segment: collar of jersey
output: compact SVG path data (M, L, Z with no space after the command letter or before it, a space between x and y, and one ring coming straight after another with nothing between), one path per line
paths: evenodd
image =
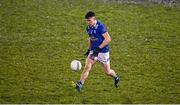
M97 19L96 25L91 27L92 26L88 26L88 28L93 28L97 29L99 25L99 21Z

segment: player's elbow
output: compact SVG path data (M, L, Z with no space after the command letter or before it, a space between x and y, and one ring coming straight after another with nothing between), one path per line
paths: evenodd
M109 42L111 42L111 38L109 38Z
M109 43L110 41L111 43L111 38L110 37L105 40Z

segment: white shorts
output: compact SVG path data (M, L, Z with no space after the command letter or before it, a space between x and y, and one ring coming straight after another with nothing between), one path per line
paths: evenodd
M104 64L109 64L110 62L109 52L105 52L107 53L99 53L97 57L93 59L96 60ZM89 51L91 52L89 53L88 58L92 59L91 56L93 53L93 51Z

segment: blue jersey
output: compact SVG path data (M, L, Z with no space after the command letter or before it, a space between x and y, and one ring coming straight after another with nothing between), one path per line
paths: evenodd
M86 30L90 38L91 45L90 50L94 50L99 47L104 40L103 34L107 32L107 30L104 24L103 24L98 21L97 20L96 26L92 26L91 28L91 26L87 26ZM104 53L109 52L109 48L107 44L106 46L101 49L100 52Z

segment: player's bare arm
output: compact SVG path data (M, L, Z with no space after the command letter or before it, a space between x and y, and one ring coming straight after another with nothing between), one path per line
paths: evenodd
M102 48L110 43L111 39L111 38L108 32L107 32L103 34L104 40L100 46L98 47L101 48Z

